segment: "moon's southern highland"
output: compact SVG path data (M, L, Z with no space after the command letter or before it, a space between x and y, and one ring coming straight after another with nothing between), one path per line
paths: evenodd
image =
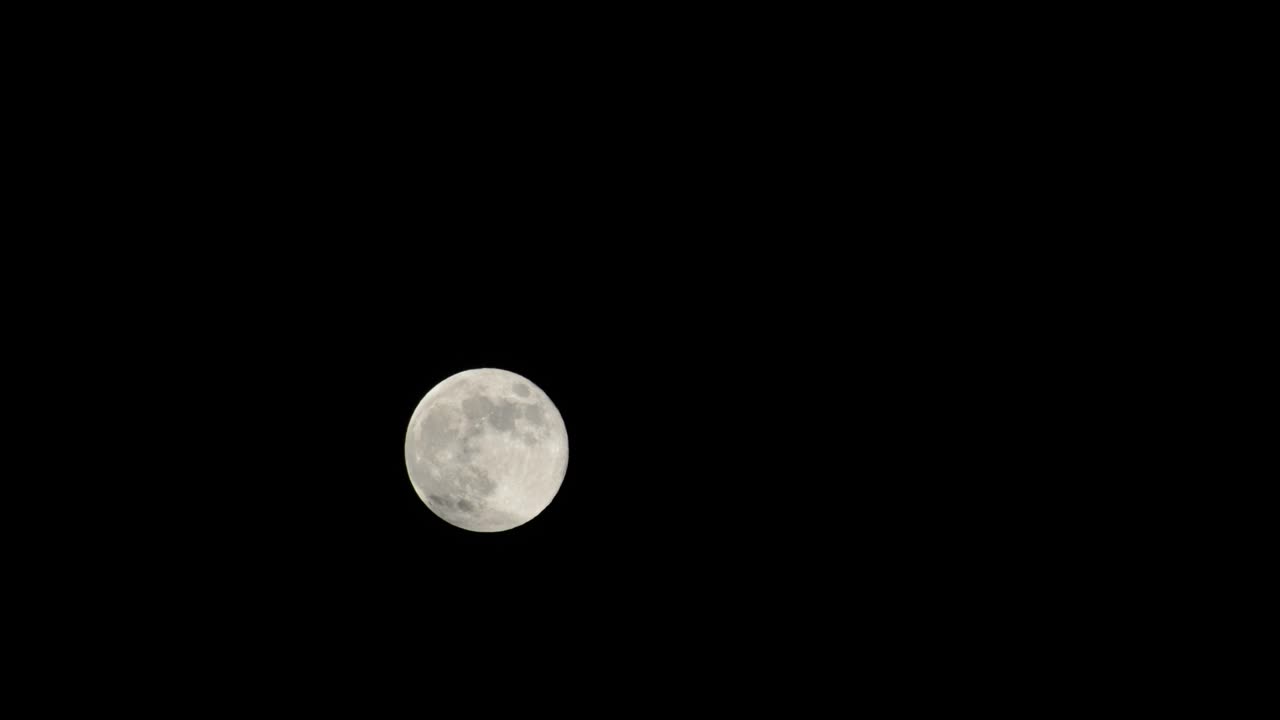
M568 438L563 419L549 397L530 381L517 374L497 369L474 369L450 376L431 389L417 406L406 433L405 456L409 477L419 497L435 515L455 526L471 531L492 532L507 530L522 525L541 513L557 495L568 466Z

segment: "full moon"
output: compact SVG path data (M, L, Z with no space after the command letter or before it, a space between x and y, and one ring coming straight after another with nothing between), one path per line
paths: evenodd
M522 525L541 513L552 502L566 474L568 459L568 436L562 417L548 396L530 381L514 373L497 369L473 369L450 376L431 389L418 405L410 420L405 443L405 456L409 477L419 497L435 515L455 526L471 531L492 532L507 530Z

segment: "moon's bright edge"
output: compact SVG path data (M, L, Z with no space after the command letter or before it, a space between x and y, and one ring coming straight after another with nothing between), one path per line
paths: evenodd
M472 531L491 532L506 530L522 525L541 513L557 494L568 467L568 438L563 419L552 401L540 388L518 374L498 369L478 369L461 372L441 381L424 396L411 417L405 440L405 458L410 479L420 498L433 513L453 525Z

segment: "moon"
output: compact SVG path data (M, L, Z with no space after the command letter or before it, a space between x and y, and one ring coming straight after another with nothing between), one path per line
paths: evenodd
M505 531L524 524L542 512L554 499L566 473L568 461L568 435L563 419L553 402L540 388L522 376L505 370L485 368L464 371L444 379L429 391L414 410L406 435L405 458L410 480L419 497L434 514L456 527L479 532Z

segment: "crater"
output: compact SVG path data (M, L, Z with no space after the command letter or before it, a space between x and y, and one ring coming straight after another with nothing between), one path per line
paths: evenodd
M450 504L447 498L441 496L435 495L429 495L427 499L429 504L436 505L449 506Z
M469 500L463 499L458 501L457 506L458 510L465 512L471 512L475 509L473 504Z
M515 394L521 397L528 397L530 392L528 386L518 383L513 386L512 390Z

